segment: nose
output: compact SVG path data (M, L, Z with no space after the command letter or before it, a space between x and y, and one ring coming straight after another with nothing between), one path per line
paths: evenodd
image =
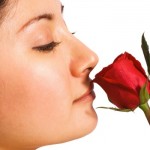
M77 39L75 38L71 43L70 41L71 49L71 56L70 69L73 76L77 77L86 76L84 75L89 75L89 74L94 67L95 67L98 62L98 56L92 51L81 42Z

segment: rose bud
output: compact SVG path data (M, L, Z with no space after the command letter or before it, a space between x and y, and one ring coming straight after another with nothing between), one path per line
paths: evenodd
M148 84L144 84L148 81L149 82L145 72L141 65L139 61L135 59L132 55L126 52L125 53L120 55L115 59L113 63L108 66L104 68L97 74L96 75L94 80L92 81L100 85L107 94L108 98L109 99L111 103L115 104L118 108L123 109L128 109L133 110L138 107L141 103L139 94L142 87L145 85L147 86L146 88L149 95L150 91L149 84Z

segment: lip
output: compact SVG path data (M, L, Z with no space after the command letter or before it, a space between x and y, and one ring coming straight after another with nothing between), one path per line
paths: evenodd
M83 102L92 101L94 100L96 96L95 97L95 92L93 91L93 87L94 87L92 83L90 87L83 95L82 94L79 98L75 99L73 103Z

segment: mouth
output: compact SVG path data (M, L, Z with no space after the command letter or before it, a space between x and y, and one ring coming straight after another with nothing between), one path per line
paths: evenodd
M87 91L79 97L80 98L75 99L73 103L85 102L89 102L90 101L91 102L95 99L96 95L95 97L95 92L93 90L94 86L92 83L91 85Z

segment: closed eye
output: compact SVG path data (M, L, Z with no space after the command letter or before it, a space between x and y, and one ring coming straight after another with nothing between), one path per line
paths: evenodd
M54 50L53 49L60 44L60 42L54 42L53 40L53 42L43 45L34 47L31 49L39 51L46 51L44 52L48 51L47 52Z

